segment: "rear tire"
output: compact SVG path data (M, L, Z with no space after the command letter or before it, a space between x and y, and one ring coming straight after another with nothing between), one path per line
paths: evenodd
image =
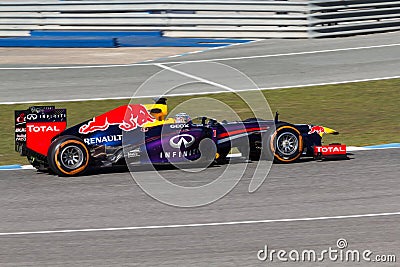
M49 148L48 155L48 162L50 167L54 172L60 176L74 176L79 175L85 172L89 164L90 157L89 152L86 146L82 140L76 137L72 136L62 136L53 141Z

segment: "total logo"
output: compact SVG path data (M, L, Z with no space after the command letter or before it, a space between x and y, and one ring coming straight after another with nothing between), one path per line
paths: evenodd
M45 126L47 125L39 126L31 125L27 125L28 132L33 132L37 133L42 132L42 133L53 132L61 132L61 130L56 126L58 125L51 125Z
M317 153L328 154L332 153L345 154L346 152L346 146L344 145L339 145L337 146L316 146L315 148L315 152Z
M181 148L182 146L182 145L186 148L190 147L194 142L196 138L191 135L187 134L181 134L175 136L170 139L169 143L172 148Z

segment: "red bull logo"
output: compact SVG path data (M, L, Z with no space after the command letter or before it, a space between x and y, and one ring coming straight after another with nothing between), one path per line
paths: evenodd
M144 125L144 124L148 122L152 122L155 120L143 105L135 104L128 105L122 106L108 112L94 118L86 124L81 126L78 133L85 134L97 131L105 131L111 125L118 125L120 129L126 131L130 131Z
M311 127L310 125L310 132L309 130L308 134L319 133L317 134L325 133L325 131L324 127L320 126L313 126Z
M25 119L25 115L26 114L22 113L16 118L16 122L18 123L22 123L26 121Z

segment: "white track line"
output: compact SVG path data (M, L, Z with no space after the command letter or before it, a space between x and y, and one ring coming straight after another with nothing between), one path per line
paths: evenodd
M276 54L263 55L247 56L237 57L223 58L219 58L199 60L168 62L161 62L164 64L168 64L189 63L203 62L218 61L223 61L238 60L249 59L264 58L279 57L299 55L315 54L322 53L338 52L345 51L361 50L365 49L382 48L389 47L400 46L399 42L394 44L391 44L371 46L354 47L348 48L331 49L323 50L306 51L300 52L296 52Z
M391 76L389 77L383 77L363 79L343 81L309 84L297 85L274 87L263 88L257 89L245 89L235 90L235 92L247 91L258 90L273 90L297 88L318 86L331 85L351 83L373 81L386 80L391 79L395 79L400 78L400 76ZM100 98L62 99L52 100L38 101L40 100L34 101L18 101L0 102L0 105L25 104L40 103L49 103L72 102L94 101L105 100L128 100L133 97L106 97L104 98ZM200 92L187 93L173 94L166 95L170 97L179 96L190 96L210 94L214 94L227 93L226 89L225 91ZM155 94L153 95L139 96L135 96L135 98L150 98L159 97L159 94ZM165 66L162 68L170 68ZM161 63L157 65L162 65Z
M254 39L254 40L243 43L236 43L223 46L215 47L211 47L207 49L203 50L200 50L174 55L161 58L149 60L147 60L141 63L137 63L139 64L150 63L160 60L163 60L180 57L195 54L202 53L214 50L218 50L230 47L239 46L240 46L257 42L264 40L262 39Z
M22 165L21 168L23 170L36 170L36 168L31 165Z
M222 61L237 60L250 59L261 58L280 57L287 56L302 55L322 53L327 53L345 51L361 50L366 49L382 48L389 47L400 46L399 42L392 44L381 45L369 46L365 46L345 48L333 49L321 50L307 51L287 53L275 54L263 55L249 56L237 57L223 58L219 58L199 60L180 61L166 62L159 62L165 64L191 63L202 62ZM8 67L0 68L0 70L48 70L71 69L77 69L100 68L125 67L138 66L151 66L155 63L134 63L132 64L123 64L101 65L73 66L64 66L42 67Z
M268 223L291 222L306 222L313 221L336 220L340 219L363 218L373 217L396 216L400 215L400 212L393 212L389 213L373 213L369 214L349 215L330 216L318 217L295 218L287 219L275 219L259 220L237 221L223 222L205 223L183 224L163 225L143 226L123 227L101 228L70 229L60 230L29 231L13 232L1 232L0 237L3 236L32 235L37 234L62 234L71 233L94 232L119 231L132 230L146 230L159 229L178 228L199 227L220 226L243 225L255 224Z
M354 146L347 146L346 149L347 152L365 151L376 150L389 149L393 149L398 147L391 147L375 148L360 147Z
M235 92L235 90L229 87L203 78L175 69L164 65L159 63L156 63L155 65L166 70L170 71L189 78L205 83L215 86L219 88L227 90L228 91L218 91L218 93L225 92Z

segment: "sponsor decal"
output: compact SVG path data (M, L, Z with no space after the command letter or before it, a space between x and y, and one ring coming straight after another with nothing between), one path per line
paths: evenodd
M102 144L110 142L113 142L122 141L122 135L110 135L108 136L104 136L88 138L84 138L84 141L87 145Z
M26 115L26 111L22 110L15 110L14 113L15 126L14 135L15 147L15 151L20 152L21 152L22 146L21 148L21 143L25 143L26 141L26 127L25 129L26 124L26 120L25 115Z
M38 115L37 119L39 120L43 120L47 121L59 119L64 119L66 118L66 114L57 114L54 113L50 114L38 114ZM32 113L31 115L33 115Z
M18 127L20 128L15 128L15 132L18 133L25 133L26 132L26 128L22 128Z
M181 158L188 157L194 155L200 154L200 153L199 149L195 148L197 149L192 149L185 151L168 151L160 152L160 157L161 159L166 158L166 159L175 158Z
M331 155L345 155L346 153L346 145L331 145L327 146L315 146L314 149L314 154Z
M26 127L26 146L30 149L45 156L47 156L49 146L50 146L52 139L63 131L66 127L66 121L54 122L38 122L27 122Z
M63 131L66 127L66 109L57 109L53 106L33 106L35 107L30 107L26 110L17 110L14 112L15 116L15 132L16 150L21 152L21 146L20 142L26 142L26 147L42 155L46 156L52 139Z
M58 125L31 125L27 124L28 132L33 132L37 133L42 132L42 133L49 132L61 132L61 129L56 126Z
M16 123L20 124L25 122L26 118L25 120L25 113L23 113L19 114L19 115L16 119Z
M324 127L320 126L310 126L309 129L310 127L310 132L309 130L308 134L319 133L317 134L325 133L325 131Z
M50 121L55 120L59 121L64 119L66 118L66 114L64 113L56 114L58 113L51 113L49 114L27 114L26 116L26 120L29 121L38 121L36 120L45 121Z
M37 119L38 117L38 115L36 114L27 114L26 117L27 122L28 121L32 121Z
M184 124L180 123L178 124L170 124L170 128L174 129L178 129L190 127L189 126L188 124Z
M51 111L55 109L55 106L33 106L29 108L30 112L33 113L39 113L49 111Z
M16 134L15 139L16 141L25 142L26 140L26 134Z
M182 146L182 145L186 148L190 147L193 143L194 143L195 139L192 135L186 134L182 134L174 136L170 139L169 143L172 148L181 148Z
M138 127L143 125L148 122L152 122L155 120L143 105L134 104L129 104L131 105L122 106L101 115L94 118L86 124L82 125L79 129L79 133L86 134L97 131L105 131L111 125L117 125L121 130L128 131L134 130Z

